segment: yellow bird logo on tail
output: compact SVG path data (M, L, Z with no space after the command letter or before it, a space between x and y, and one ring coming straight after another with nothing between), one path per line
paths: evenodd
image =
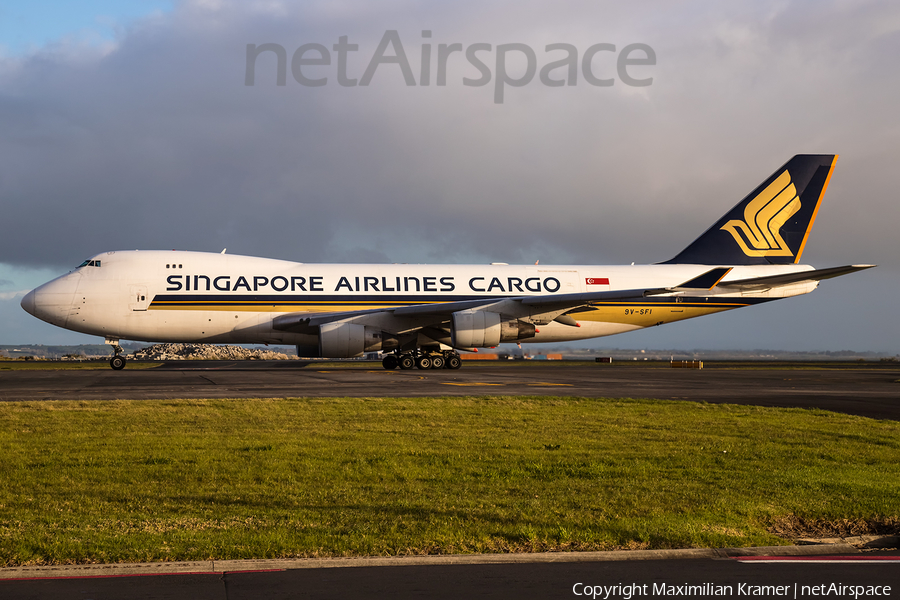
M746 205L744 212L744 221L730 220L721 229L729 232L747 256L794 256L779 233L784 225L802 206L789 172L785 170L755 198Z

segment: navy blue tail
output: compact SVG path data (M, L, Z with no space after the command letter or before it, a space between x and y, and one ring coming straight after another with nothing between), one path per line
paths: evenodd
M758 264L791 264L799 261L836 162L837 155L796 155L780 168L702 235L675 257L663 264L749 265Z

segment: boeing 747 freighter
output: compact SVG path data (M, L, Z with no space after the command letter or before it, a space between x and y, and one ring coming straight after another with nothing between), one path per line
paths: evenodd
M119 370L127 364L118 343L122 339L157 342L294 344L300 357L348 358L381 351L385 369L460 368L459 350L493 347L505 342L563 342L611 335L812 292L822 280L875 266L854 265L817 269L799 262L837 159L835 155L797 155L788 161L676 257L658 264L622 266L313 264L223 254L175 251L111 251L92 256L76 269L29 292L20 303L27 312L47 322L71 330L104 337L116 350L109 364Z

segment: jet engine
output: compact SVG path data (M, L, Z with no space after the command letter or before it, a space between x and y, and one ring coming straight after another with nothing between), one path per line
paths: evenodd
M461 348L493 347L502 342L512 342L535 337L536 331L534 324L511 317L487 311L475 310L457 311L452 314L452 324L451 337L454 347Z
M395 349L399 346L396 337L379 329L358 324L337 322L324 324L319 327L319 341L318 356L328 358L349 358L359 356L366 352L387 351Z

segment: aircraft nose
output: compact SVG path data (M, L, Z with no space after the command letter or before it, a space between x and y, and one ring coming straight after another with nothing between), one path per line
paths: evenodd
M36 291L32 290L25 295L21 302L22 308L31 315L35 316L35 292Z
M21 301L22 308L34 316L44 321L64 328L68 319L75 309L74 298L80 277L77 273L70 273L42 285L28 293Z

